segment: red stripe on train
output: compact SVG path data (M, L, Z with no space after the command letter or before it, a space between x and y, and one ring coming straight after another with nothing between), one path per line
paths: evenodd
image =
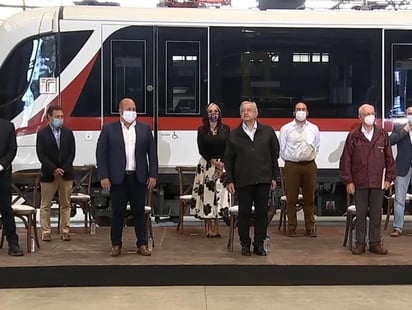
M201 117L159 117L158 122L158 130L196 130L202 123ZM314 118L308 120L319 126L320 131L349 131L358 125L360 121L356 118L350 119L320 119ZM93 118L89 117L70 117L69 127L73 130L99 130L100 128L101 119L98 117ZM281 126L292 120L288 118L262 118L258 120L263 123L271 126L276 130L280 130ZM225 118L223 122L233 128L240 124L240 118ZM139 117L138 119L143 122L149 124L153 129L153 117ZM106 123L118 120L120 118L116 117L104 117L104 123ZM385 122L385 129L390 130L392 129L391 122ZM376 121L380 124L380 120Z

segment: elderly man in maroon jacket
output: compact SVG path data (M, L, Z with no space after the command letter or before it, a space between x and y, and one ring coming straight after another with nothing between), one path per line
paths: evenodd
M365 241L366 237L366 217L369 216L369 252L383 255L387 254L387 250L383 248L381 241L381 209L383 201L384 190L389 188L396 175L396 169L389 139L387 132L374 124L375 120L375 110L373 105L365 104L359 107L359 118L361 122L360 126L350 132L346 140L343 152L340 161L340 175L341 179L346 185L347 193L355 195L354 199L357 211L356 232L356 245L352 252L355 255L359 255L365 252L366 245Z

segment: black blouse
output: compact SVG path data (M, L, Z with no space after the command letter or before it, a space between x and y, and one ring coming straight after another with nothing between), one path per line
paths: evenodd
M229 137L230 129L227 125L222 124L218 130L216 135L213 135L209 128L203 126L199 127L198 132L197 141L198 145L199 153L202 157L208 161L212 159L219 159L223 160L224 155L225 151L226 142Z

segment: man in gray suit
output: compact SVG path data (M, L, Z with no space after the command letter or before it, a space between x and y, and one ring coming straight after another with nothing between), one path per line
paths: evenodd
M392 237L397 237L402 234L404 222L404 212L406 196L409 185L411 181L412 174L412 170L411 166L412 162L412 107L408 107L406 111L407 113L407 123L397 124L395 126L393 132L390 137L390 141L392 145L397 145L397 154L396 158L397 174L395 182L394 220L392 233L389 235Z

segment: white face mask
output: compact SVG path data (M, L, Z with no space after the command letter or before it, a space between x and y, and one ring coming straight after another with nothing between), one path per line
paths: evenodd
M367 115L366 117L365 115L364 121L366 125L371 126L374 124L375 120L375 115Z
M295 114L296 121L297 120L301 122L306 120L307 112L305 111L296 111Z
M134 122L136 119L136 112L134 111L123 111L123 116L122 116L125 121L130 124Z

